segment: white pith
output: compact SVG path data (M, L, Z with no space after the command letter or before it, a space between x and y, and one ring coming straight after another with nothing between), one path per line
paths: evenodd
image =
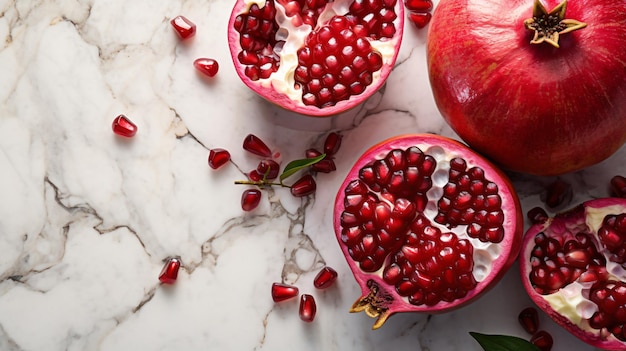
M271 88L285 94L293 101L302 106L306 106L302 101L302 90L295 86L294 72L298 64L297 51L304 46L304 42L307 36L314 28L306 24L295 26L292 21L292 17L288 17L283 6L279 3L275 1L276 13L276 21L279 27L277 35L277 40L284 40L285 43L280 50L279 54L281 58L278 70L270 75L268 79L260 79L252 82L266 88ZM394 58L395 51L399 38L397 35L390 39L373 40L369 40L374 50L378 51L382 56L384 66L390 66ZM336 15L343 15L348 12L349 7L353 0L337 0L329 3L320 15L318 19L318 23L325 23L331 18ZM266 0L245 0L246 12L252 4L256 4L261 8L265 6ZM382 69L373 73L371 86L374 86L381 76ZM394 21L397 27L398 21Z

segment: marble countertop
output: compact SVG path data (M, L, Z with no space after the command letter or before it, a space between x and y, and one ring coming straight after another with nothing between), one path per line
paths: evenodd
M331 118L308 118L280 110L251 92L237 77L229 55L226 27L232 1L100 0L0 1L0 350L302 350L481 350L467 332L499 333L527 337L517 322L517 313L532 303L522 289L516 265L494 289L470 306L438 316L412 313L393 315L381 330L371 331L372 318L347 312L360 293L338 246L332 228L333 201L340 183L358 156L372 144L403 132L430 132L455 137L436 109L428 84L425 60L425 30L418 30L408 24L397 64L385 87L360 107ZM249 213L240 210L241 186L232 184L259 162L241 149L242 138L252 132L283 154L283 160L302 158L304 149L320 146L330 130L344 135L342 148L336 156L337 172L319 175L316 196L296 200L284 188L264 192L260 207ZM607 185L612 174L626 174L626 147L611 158L583 171L562 176L576 189L572 203L608 195ZM316 298L319 310L313 324L299 321L297 299L276 305L269 296L272 282L288 281ZM556 178L511 175L525 210L540 204L541 191ZM592 350L542 315L541 323L556 339L554 350ZM157 279L165 258L179 255L183 263L176 285L163 287ZM195 38L181 44L168 20L182 14L198 24ZM111 120L123 113L138 125L139 133L126 141L111 132ZM324 291L313 288L312 279L323 264L335 268L339 274L337 285ZM213 57L221 64L218 76L209 80L196 73L191 63L198 57ZM233 162L216 172L207 166L208 149L220 147L230 150Z

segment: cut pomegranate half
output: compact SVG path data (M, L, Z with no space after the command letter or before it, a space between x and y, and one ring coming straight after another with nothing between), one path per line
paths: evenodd
M335 203L334 224L337 239L352 271L362 290L362 295L352 307L352 312L365 311L369 316L377 318L373 328L379 328L391 314L410 311L433 313L447 311L469 303L493 286L505 273L517 257L521 242L523 219L519 201L508 178L497 168L463 144L441 136L422 134L395 137L372 147L359 158L340 187Z
M229 23L228 37L231 56L238 75L248 87L266 99L286 109L310 116L329 116L345 111L364 101L381 87L390 73L396 60L402 38L404 17L402 0L334 0L309 1L301 0L236 0Z

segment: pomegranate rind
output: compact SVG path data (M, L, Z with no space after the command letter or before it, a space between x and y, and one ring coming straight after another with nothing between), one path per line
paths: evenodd
M365 311L367 315L377 319L372 329L380 328L391 315L402 312L444 313L466 305L474 301L497 284L516 260L521 247L523 231L523 217L518 197L507 175L495 165L460 142L442 136L431 134L408 134L394 137L381 142L371 147L360 156L346 176L338 191L335 201L333 225L338 242L355 279L361 288L362 295L351 308L351 312ZM433 306L414 305L395 293L394 287L385 282L379 273L366 273L361 270L357 262L351 259L348 248L341 240L341 215L344 209L345 189L351 181L358 178L360 169L375 159L382 159L393 149L404 149L417 145L426 154L429 147L440 147L449 155L461 157L467 161L468 166L480 166L485 172L485 177L499 185L499 194L502 199L502 208L506 214L504 223L505 235L499 246L499 254L493 259L490 272L464 297L450 302L440 302ZM373 292L370 286L375 285L380 291ZM428 199L433 202L439 199ZM387 298L393 296L392 300Z
M534 237L540 233L563 232L564 228L581 227L591 225L596 227L600 225L604 215L626 213L626 199L614 198L603 198L588 201L548 219L544 222L532 225L525 233L520 254L520 272L523 285L531 300L554 321L577 338L595 347L607 350L626 350L626 343L619 340L606 330L601 331L590 327L586 319L578 316L578 320L573 320L558 312L556 306L551 305L549 299L559 293L543 295L535 291L529 278L531 271L530 257L535 246ZM563 301L578 301L572 296L563 297ZM619 277L611 276L622 281L626 280L626 276ZM581 304L577 306L567 306L571 308L582 309ZM593 304L591 301L584 299L584 303ZM596 232L594 239L598 240Z
M392 54L383 54L383 65L377 78L360 94L351 96L348 100L339 101L335 105L322 108L305 104L300 100L294 100L287 95L271 87L268 87L251 80L245 73L245 66L238 61L237 56L242 49L239 40L240 34L233 28L236 17L247 10L254 1L237 0L230 15L228 26L228 42L232 60L238 76L247 87L266 100L287 110L312 117L330 117L347 111L357 106L365 101L375 93L383 86L394 67L402 41L404 29L404 8L402 0L398 0L394 8L397 17L394 21L396 32L390 40L394 41L394 49ZM335 0L349 3L354 0ZM281 6L278 2L275 6Z

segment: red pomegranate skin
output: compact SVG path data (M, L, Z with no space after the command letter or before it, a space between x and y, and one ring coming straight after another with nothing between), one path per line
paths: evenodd
M626 26L626 1L604 0L572 0L567 3L565 18L586 22L586 27L560 36L560 49L546 43L530 44L534 32L525 28L523 21L533 16L533 0L442 0L434 12L428 36L427 50L429 76L435 101L444 118L464 141L502 167L515 171L539 175L555 175L575 171L597 163L609 157L626 142ZM548 12L559 4L559 0L541 0Z

